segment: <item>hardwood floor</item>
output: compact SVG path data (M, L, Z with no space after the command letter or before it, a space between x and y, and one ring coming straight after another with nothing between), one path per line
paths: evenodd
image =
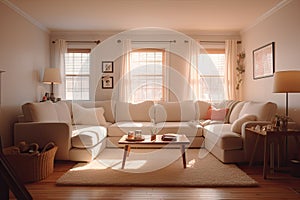
M62 199L66 200L71 199L147 199L216 199L300 199L300 178L296 178L289 175L288 173L276 172L270 179L264 180L262 176L262 166L258 166L248 167L248 165L240 165L239 167L255 180L259 182L260 187L246 187L242 188L236 187L214 188L188 188L168 187L164 188L158 187L88 187L62 186L56 186L55 181L75 164L71 162L57 162L55 165L55 171L46 179L36 183L28 184L26 186L34 199ZM15 199L12 193L10 193L10 199Z

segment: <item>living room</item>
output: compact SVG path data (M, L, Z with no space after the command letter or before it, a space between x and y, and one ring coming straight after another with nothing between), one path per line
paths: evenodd
M4 147L13 145L13 128L18 115L22 114L21 106L27 102L37 102L41 100L45 91L49 91L50 87L42 82L43 72L46 67L50 67L53 42L59 39L70 41L95 41L100 40L100 45L105 45L105 41L109 38L124 31L146 27L159 27L185 33L191 38L197 41L224 41L230 39L240 40L239 49L243 50L246 56L244 60L245 70L241 87L241 94L240 99L244 101L273 102L277 104L278 108L277 113L284 116L286 105L285 94L273 93L273 77L253 79L253 51L263 46L274 42L275 58L275 71L298 70L300 64L297 60L299 42L297 38L300 33L299 18L299 0L270 0L260 9L260 1L253 2L259 11L249 23L239 29L229 30L225 27L209 27L212 29L195 29L197 23L196 18L191 26L176 30L175 25L159 25L151 23L136 24L129 28L121 26L118 30L111 30L108 25L107 30L96 31L85 22L86 26L78 30L75 23L71 23L76 27L70 27L66 29L57 30L47 27L42 14L33 9L36 1L26 3L12 0L4 0L0 2L1 19L0 23L2 28L0 33L1 43L0 50L1 54L0 69L4 71L1 75L1 116L0 123L2 142ZM288 100L289 115L299 127L300 121L300 108L299 103L300 95L291 93ZM100 88L102 101L111 97L112 90ZM241 15L249 3L245 3L243 7L236 11L240 14L235 18L244 19ZM47 23L55 25L59 20L53 14L53 20ZM214 20L210 17L205 20L213 24ZM122 19L115 19L106 23L112 23ZM115 10L109 10L113 18ZM33 17L37 12L40 19ZM99 48L97 44L92 44L94 48ZM108 57L104 58L109 61L113 58ZM277 179L275 184L282 184ZM219 1L213 1L212 6ZM187 15L194 15L193 11ZM58 86L54 90L58 93ZM111 190L117 193L116 188ZM229 2L234 3L241 4L234 1ZM94 84L95 90L98 84ZM185 190L186 193L193 190ZM168 16L165 18L173 18Z

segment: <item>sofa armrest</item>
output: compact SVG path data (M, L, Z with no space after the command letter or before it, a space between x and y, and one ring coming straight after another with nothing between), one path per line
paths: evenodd
M69 151L71 147L72 128L70 124L66 123L58 122L27 122L25 123L15 123L14 128L14 144L17 145L21 141L25 141L29 143L37 143L41 147L45 146L49 142L54 142L58 147L55 157L56 160L69 160Z
M271 124L271 121L247 121L249 122L245 122L242 126L242 130L241 135L243 139L243 145L245 156L246 161L250 161L250 159L254 149L257 136L257 134L253 133L249 132L251 131L246 130L246 128L254 127L257 125L263 126L269 124ZM256 161L262 161L263 157L263 153L259 154L259 152L263 152L263 142L261 139L257 145L256 154Z

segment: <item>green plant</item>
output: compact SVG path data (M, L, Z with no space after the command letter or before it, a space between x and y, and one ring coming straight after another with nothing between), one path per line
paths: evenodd
M237 79L236 90L239 90L243 80L242 78L243 78L242 76L245 71L244 61L245 55L245 54L246 53L242 52L238 54L237 63L237 68L236 66L237 74Z

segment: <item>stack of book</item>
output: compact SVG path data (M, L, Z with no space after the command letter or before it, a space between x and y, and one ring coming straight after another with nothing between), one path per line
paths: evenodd
M165 141L176 141L177 139L177 134L171 133L166 133L168 134L163 134L162 136L162 140Z

